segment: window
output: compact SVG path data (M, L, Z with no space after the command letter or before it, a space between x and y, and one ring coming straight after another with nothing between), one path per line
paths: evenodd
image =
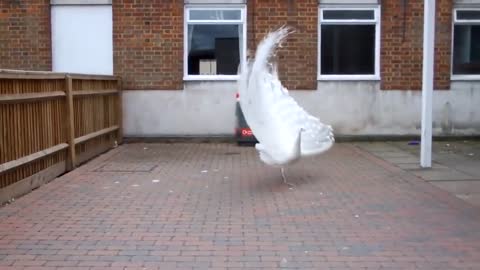
M380 21L379 10L376 6L375 8L320 8L319 45L319 79L379 79L379 46L380 38L379 27Z
M70 4L68 5L52 5L51 12L52 40L52 70L58 72L65 72L95 74L113 75L113 60L112 9L111 5L82 5Z
M452 69L452 78L456 78L458 79L465 78L480 77L480 9L456 9L454 13L453 40Z
M186 7L185 12L185 33L184 66L184 79L189 80L235 80L238 76L239 65L245 62L246 46L245 8L241 7L218 8Z

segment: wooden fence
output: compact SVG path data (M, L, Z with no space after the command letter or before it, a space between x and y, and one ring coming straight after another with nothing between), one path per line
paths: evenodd
M121 143L122 139L122 118L120 80L113 76L86 75L44 72L29 72L5 70L0 70L0 204L26 193L35 188L74 168L81 163Z

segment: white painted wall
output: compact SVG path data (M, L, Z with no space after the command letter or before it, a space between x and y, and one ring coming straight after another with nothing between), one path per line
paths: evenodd
M113 51L112 20L112 9L111 5L53 5L51 9L52 39L52 57L53 71L58 72L65 72L113 75Z
M235 102L236 82L189 82L182 91L124 91L124 132L126 136L212 135L232 135L235 127ZM421 91L380 91L378 82L332 82L319 82L317 91L290 91L293 97L308 111L334 127L336 134L349 135L420 135L421 99ZM464 82L452 82L450 91L433 91L433 131L434 135L446 134L469 135L480 135L480 83Z
M184 90L162 91L140 91L136 90L132 91L124 91L123 96L124 124L124 132L125 136L161 136L180 135L184 136L189 135L219 135L232 134L235 126L235 104L236 82L217 82L213 83L203 82L193 83L186 83Z

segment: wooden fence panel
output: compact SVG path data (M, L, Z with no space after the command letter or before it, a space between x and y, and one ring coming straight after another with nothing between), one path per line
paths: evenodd
M115 145L115 141L118 141L115 131L121 121L117 116L116 102L119 97L118 92L118 81L108 80L97 80L73 79L73 85L75 116L74 122L75 124L75 138L83 138L89 139L76 143L76 151L78 159L82 162L107 148ZM103 134L98 133L99 136L90 138L85 136L99 131L111 131Z
M64 115L62 109L63 107L62 96L56 96L48 99L42 98L26 100L16 100L8 102L6 99L0 104L0 111L1 123L0 127L2 134L0 137L0 164L19 159L30 154L40 151L64 142L65 134L61 127ZM0 79L0 96L10 96L14 95L18 96L35 94L56 93L64 91L64 86L59 79L18 79ZM62 160L62 153L57 153L40 160L35 161L21 169L9 171L7 174L0 174L0 188L3 188L46 168Z
M80 163L95 156L121 142L121 106L120 83L117 77L109 76L103 76L39 72L12 71L0 70L0 203L29 191L37 186L49 181L60 174L73 168Z

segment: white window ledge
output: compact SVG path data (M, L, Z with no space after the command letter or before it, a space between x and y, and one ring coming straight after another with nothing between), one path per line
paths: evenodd
M316 79L319 81L357 81L366 80L377 81L381 79L380 76L376 75L321 75Z
M189 76L186 76L182 79L185 81L236 81L240 78L239 77L238 75L193 75Z
M378 0L318 0L318 3L321 4L347 4L351 5L358 4L378 4L381 2Z
M452 75L451 78L452 81L480 81L480 74L476 75Z
M454 4L457 5L476 5L480 4L480 0L454 0Z
M245 4L247 0L184 0L184 3L187 4Z

